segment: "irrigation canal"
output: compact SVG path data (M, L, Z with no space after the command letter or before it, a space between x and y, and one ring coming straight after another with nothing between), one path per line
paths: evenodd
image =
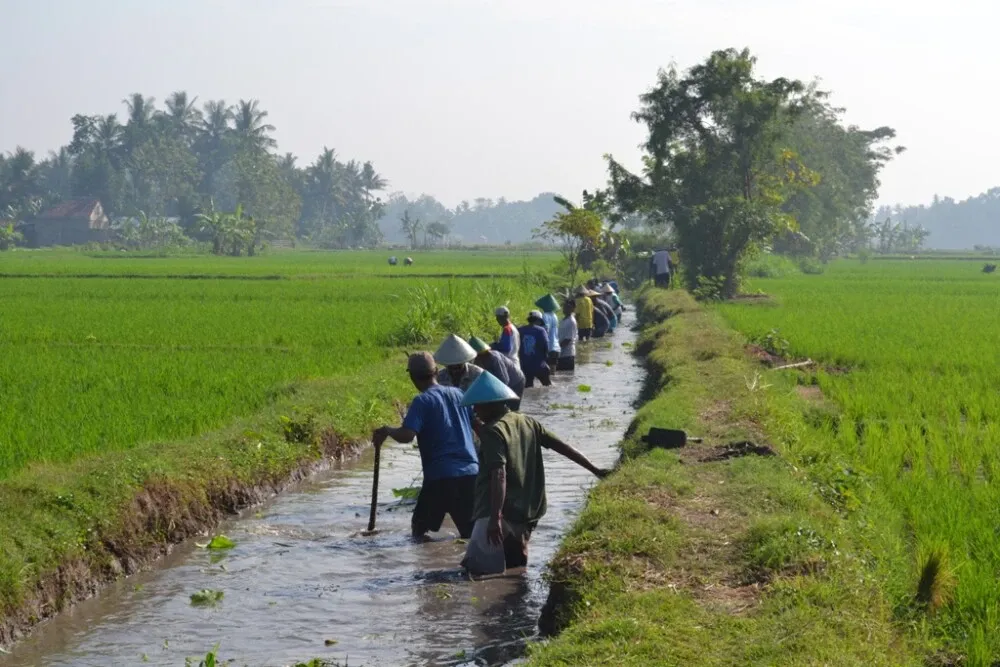
M549 589L542 577L546 566L578 512L594 477L563 458L546 451L545 460L549 509L532 538L529 566L488 581L468 582L457 567L464 550L450 522L428 543L415 543L409 535L410 506L393 497L391 489L410 486L421 470L418 452L410 446L390 444L383 450L377 537L363 537L370 501L372 453L313 479L219 528L238 545L222 554L199 549L193 541L177 548L151 571L128 578L39 628L34 635L0 657L0 666L84 666L185 665L185 657L201 657L218 643L218 656L236 665L281 666L317 657L347 665L497 665L516 661L537 631L537 619ZM610 338L579 346L576 373L556 375L553 387L527 389L522 409L577 447L600 466L611 466L617 459L616 445L630 421L643 374L631 353L636 334L623 326ZM203 589L222 590L225 598L213 608L191 606L190 594Z

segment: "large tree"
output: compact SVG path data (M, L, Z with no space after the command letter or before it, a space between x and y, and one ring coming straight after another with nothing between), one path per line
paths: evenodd
M706 61L681 74L674 67L660 72L655 86L641 97L641 107L632 117L647 126L643 175L634 175L609 156L610 177L617 203L623 212L643 211L669 221L673 226L684 256L683 270L688 283L725 297L738 289L738 268L746 253L756 244L769 240L780 229L794 226L794 220L781 210L790 193L815 182L815 175L780 143L791 122L800 115L810 95L804 83L783 78L763 80L754 75L755 60L748 51L727 50L714 52Z

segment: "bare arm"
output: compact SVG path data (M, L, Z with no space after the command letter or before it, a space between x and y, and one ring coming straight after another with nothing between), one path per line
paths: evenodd
M505 502L506 488L506 466L500 465L490 473L490 498L491 510L487 532L488 541L498 545L503 543L502 524L502 510Z
M373 431L372 441L375 446L381 446L386 438L390 438L399 443L410 443L415 439L417 434L411 429L404 427L395 428L388 426L383 426Z
M548 448L565 457L589 471L599 478L605 478L610 472L597 467L584 455L577 449L555 437L549 437L545 443Z

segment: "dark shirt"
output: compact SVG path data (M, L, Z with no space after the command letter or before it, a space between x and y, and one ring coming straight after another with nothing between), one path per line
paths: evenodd
M490 350L487 356L479 355L475 361L476 365L489 372L499 379L520 397L524 394L525 382L525 377L518 362L494 350Z
M538 371L546 361L549 353L548 332L542 327L535 325L527 325L519 328L521 343L519 354L521 367L525 373L536 375Z

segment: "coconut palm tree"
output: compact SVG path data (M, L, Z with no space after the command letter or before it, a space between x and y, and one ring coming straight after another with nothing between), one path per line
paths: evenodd
M240 100L235 110L234 117L234 129L237 140L242 149L257 152L266 152L278 144L269 134L275 130L274 126L266 123L268 112L261 109L257 99Z
M191 140L201 121L201 112L195 105L198 97L190 98L185 91L175 91L165 102L166 110L156 116L172 135L186 141Z
M153 123L155 115L155 99L151 97L145 97L139 93L134 93L122 101L128 109L128 119L125 126L124 139L125 150L129 153L145 140L150 137L153 131Z

